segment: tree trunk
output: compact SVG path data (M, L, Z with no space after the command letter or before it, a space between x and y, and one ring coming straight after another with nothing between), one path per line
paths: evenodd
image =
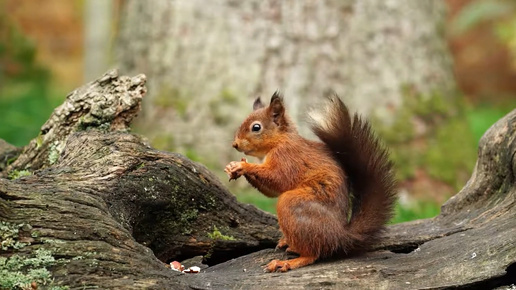
M83 18L84 28L84 62L83 77L86 82L93 80L105 71L109 66L111 39L113 29L111 20L113 17L113 0L86 0L84 3L84 14Z
M284 91L288 108L304 135L309 135L305 121L307 107L320 102L325 93L332 90L338 93L350 107L376 118L375 126L393 149L395 161L400 167L401 180L430 179L441 181L430 188L422 188L411 181L403 184L411 191L431 192L436 185L450 193L454 185L458 189L466 181L473 164L475 146L460 110L461 104L457 98L450 59L443 33L445 7L442 1L373 0L281 1L140 1L128 0L124 8L116 50L121 68L126 73L144 72L150 79L150 90L139 125L156 147L186 153L215 168L221 168L230 160L239 160L241 156L231 148L230 142L237 127L251 110L252 99L260 95L267 98L277 89ZM447 161L442 154L443 150L448 153Z
M31 287L32 282L39 286L98 287L104 289L235 289L292 288L297 289L346 288L421 289L470 288L485 289L515 283L516 271L516 109L492 127L481 140L479 156L474 174L464 188L444 205L441 214L436 218L389 226L380 245L364 256L333 259L282 274L263 273L262 266L272 259L285 257L285 253L271 249L253 252L261 248L273 248L279 236L274 217L251 206L238 203L206 168L177 154L158 151L150 147L139 137L127 132L127 127L136 114L145 91L145 76L119 77L116 71L111 71L98 80L72 92L42 128L41 135L26 146L16 160L1 172L4 177L20 175L23 168L30 168L32 174L14 179L0 178L0 288ZM164 262L188 258L204 254L204 262L212 265L198 274L181 274L166 268ZM19 154L10 146L0 143L0 156ZM200 266L190 260L185 266ZM50 148L58 141L59 150Z

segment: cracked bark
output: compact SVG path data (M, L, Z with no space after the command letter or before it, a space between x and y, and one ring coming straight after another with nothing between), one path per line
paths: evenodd
M324 288L379 288L390 289L413 288L490 288L514 283L516 254L515 184L516 160L516 109L491 128L480 141L479 157L473 176L463 189L442 207L442 213L436 218L389 226L381 243L365 256L333 259L282 274L264 274L261 267L274 258L285 258L285 253L270 249L256 250L274 247L278 234L275 218L251 206L238 203L205 167L178 154L159 151L149 147L141 137L128 133L128 126L138 111L145 89L145 77L141 75L132 78L119 76L116 71L110 71L100 79L71 93L63 105L56 109L42 129L41 134L21 151L0 142L0 156L20 156L6 168L6 158L1 159L0 196L0 220L12 224L25 223L31 225L21 229L17 240L31 244L16 250L10 247L0 252L0 257L24 256L29 257L38 249L48 249L59 262L49 268L56 285L66 285L72 287L97 286L103 289L192 289L262 289L266 287L319 289ZM211 267L198 274L181 274L168 270L162 262L193 257L204 254ZM30 169L34 174L11 181L5 178L11 170ZM212 239L215 227L224 235L233 239ZM212 265L239 255L237 259Z

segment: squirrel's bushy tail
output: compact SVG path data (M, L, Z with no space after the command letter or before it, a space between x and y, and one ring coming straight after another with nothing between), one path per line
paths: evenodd
M397 192L393 166L388 157L388 151L380 143L367 120L361 118L355 113L352 120L346 105L334 94L329 99L324 110L311 112L310 116L312 120L312 130L330 149L344 170L347 177L347 186L352 195L352 211L349 221L346 221L346 237L343 237L343 250L347 252L364 249L376 242L385 225L391 218Z

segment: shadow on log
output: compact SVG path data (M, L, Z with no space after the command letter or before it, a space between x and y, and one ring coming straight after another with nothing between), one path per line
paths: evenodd
M21 150L0 142L0 236L2 240L0 259L0 288L41 286L54 287L93 287L117 289L216 289L311 288L316 289L337 288L401 289L492 288L515 283L516 271L516 109L495 124L481 140L478 160L472 177L463 190L443 205L441 214L435 218L390 226L381 244L364 256L324 261L286 273L264 273L261 268L273 258L284 258L285 253L273 250L279 234L275 217L248 205L240 204L205 167L180 155L151 149L141 137L128 133L128 126L139 110L145 90L145 76L122 77L115 71L110 71L101 78L71 93L63 105L57 108L42 128L40 135ZM198 274L180 274L165 267L164 262L189 258L204 255L203 262L212 265Z

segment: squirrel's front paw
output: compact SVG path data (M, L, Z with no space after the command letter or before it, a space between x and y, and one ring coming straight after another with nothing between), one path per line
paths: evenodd
M238 162L239 161L233 161L228 164L225 168L224 170L228 175L230 181L235 179L235 180L244 174L243 164L247 162L245 158L242 158L242 161Z
M278 242L277 247L276 245L276 250L288 247L288 244L285 237L282 237Z

